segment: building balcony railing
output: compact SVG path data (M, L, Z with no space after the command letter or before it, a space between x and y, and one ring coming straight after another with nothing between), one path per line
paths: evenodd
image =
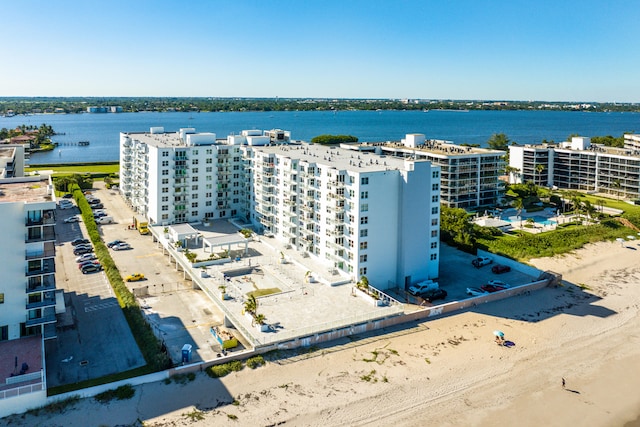
M25 237L25 242L27 243L38 242L55 241L56 237L55 232L53 226L44 226L42 232L38 234L34 233L30 235L28 233Z
M27 285L25 288L26 293L42 292L56 290L55 274L48 274L43 276L42 276L41 280L33 280L31 279L27 281ZM37 279L36 277L32 279Z
M51 297L47 298L43 298L41 301L29 303L26 304L26 309L28 310L40 308L53 307L56 305L56 298L54 297Z
M38 317L29 319L28 317L25 323L27 327L35 326L40 325L51 323L56 323L55 307L48 307L43 310L42 315Z
M24 259L29 260L45 258L54 258L56 253L55 248L52 244L52 242L47 242L49 243L45 243L45 247L44 251L35 253L31 253L27 252Z

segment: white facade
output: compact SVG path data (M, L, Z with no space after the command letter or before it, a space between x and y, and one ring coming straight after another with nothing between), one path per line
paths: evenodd
M525 182L532 181L539 185L568 189L592 192L607 193L628 198L640 198L640 138L636 135L625 135L625 148L608 147L591 143L589 138L575 137L558 145L540 145L514 146L510 147L510 166L517 168L518 172L512 177L511 182Z
M356 280L365 275L376 288L404 287L416 282L438 276L439 240L440 169L429 162L379 156L365 150L328 147L291 142L289 133L284 131L246 131L223 140L201 136L190 129L175 133L164 133L162 128L154 128L153 132L143 134L121 133L121 193L136 211L146 215L151 223L164 224L201 221L206 218L241 218L252 223L257 230L273 234L275 238L312 257L345 276Z
M47 338L55 336L55 330L44 329L46 325L55 323L55 234L54 230L56 205L52 197L52 191L49 178L35 177L33 178L0 179L0 216L2 220L0 224L4 242L0 247L0 257L3 261L3 279L0 283L0 340L13 340L28 335L41 335Z

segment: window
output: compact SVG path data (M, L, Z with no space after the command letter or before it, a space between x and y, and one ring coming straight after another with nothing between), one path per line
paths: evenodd
M209 200L205 202L205 206L212 206L212 202L213 201Z
M232 202L232 203L237 204L235 203L239 203L239 199L238 198L234 198Z
M432 214L438 214L438 209L440 208L436 207L433 207L432 210Z
M432 197L432 201L433 203L437 203L439 200L439 196L437 195L433 195Z
M168 167L169 165L169 164L168 160L163 160L162 163L162 167Z
M368 242L364 241L366 242L361 242L360 245L360 249L363 250L367 249L368 247Z
M0 304L3 304L4 302L4 293L0 293Z
M167 157L169 156L169 152L167 151L162 151L162 157Z
M193 208L197 208L198 206L198 202L192 202L192 203L191 207Z
M207 173L211 173L212 171L212 167L208 166L209 167L205 167L207 168L205 169Z
M355 190L349 190L349 193L348 194L350 198L353 198L355 194L354 191Z
M367 177L362 177L361 180L361 185L368 185L369 183L369 178Z
M168 196L162 196L162 202L168 202Z
M192 150L192 154L194 155L198 155L198 150ZM197 161L196 159L195 161Z
M192 168L192 172L194 173L198 173L199 172L198 168Z
M191 214L192 217L197 217L198 215L198 211L192 211Z
M195 199L199 198L198 197L198 194L196 193L194 194L192 194L192 198Z
M168 214L162 214L162 219L164 220L168 220L169 216Z
M431 254L430 256L430 260L434 261L435 260L437 259L437 254Z
M438 242L431 242L431 247L432 249L436 249L438 245Z
M368 224L368 217L361 217L360 219L360 223L361 225Z
M367 261L367 254L362 254L364 255L360 255L360 263L368 262Z
M439 185L438 183L434 183L432 186L432 191L438 191L439 189Z
M435 178L439 178L439 171L435 171L432 173L432 177Z
M193 159L192 162L193 165L197 165L199 164L199 160L197 159ZM197 156L197 153L195 150L193 154L196 154Z
M360 232L360 237L367 237L368 235L368 229L361 229Z
M359 269L360 273L360 276L363 276L367 274L367 268L365 267L363 267Z
M169 174L169 170L165 169L163 171L162 169L162 174L163 176L167 176Z
M198 182L198 176L193 176L192 178L192 182Z
M163 210L161 211L168 211L168 205L163 205L161 209Z
M360 198L363 199L367 199L368 197L368 191L364 191L360 193L362 194L361 195Z
M163 187L162 189L162 193L168 193L168 187Z
M439 219L436 218L432 219L431 224L433 226L437 226L438 224L438 220Z
M361 212L367 212L368 210L368 204L362 204L361 207Z
M168 178L163 178L162 180L162 184L165 185L169 184L169 182Z
M192 185L192 191L197 191L198 189L198 185Z
M432 230L431 233L431 237L435 237L434 238L438 236L438 230Z
M0 327L0 341L4 341L8 340L8 325L6 325Z

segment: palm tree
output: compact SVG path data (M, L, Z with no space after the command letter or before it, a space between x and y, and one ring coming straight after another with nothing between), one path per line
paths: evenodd
M619 179L615 179L611 184L612 188L616 189L617 200L619 200L620 193L619 191L621 187L621 183Z
M245 312L252 314L256 313L256 312L258 305L257 301L254 295L252 293L245 302L244 304L244 308Z
M539 181L538 185L541 185L540 178L541 178L541 174L544 170L545 169L545 165L543 164L537 164L535 167L538 177L538 181Z
M511 178L513 175L513 179L514 183L517 181L520 175L520 169L515 167L510 166L506 166L505 169L505 173L508 177L510 184L511 182Z
M266 318L264 314L256 314L253 316L252 325L252 326L265 324L264 323L266 319Z
M606 203L606 201L602 199L597 199L596 201L596 205L600 207L600 210L602 214L603 212L603 208Z

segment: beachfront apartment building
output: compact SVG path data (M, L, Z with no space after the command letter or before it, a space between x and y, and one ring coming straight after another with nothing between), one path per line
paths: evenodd
M0 352L3 356L0 360L0 414L4 414L21 405L36 406L46 399L46 389L44 355L44 340L56 338L56 283L55 244L56 236L54 228L56 204L50 177L46 176L0 178L0 227L3 237L3 243L0 247L3 269L3 279L0 283Z
M589 137L574 137L569 141L553 144L510 146L509 164L512 169L509 179L511 183L522 183L531 181L543 186L597 193L605 193L628 198L640 198L640 135L625 135L625 146L621 148L592 144Z
M427 140L424 134L408 134L400 142L368 143L361 144L380 155L427 160L441 168L440 183L440 191L441 203L447 206L472 210L487 206L494 206L500 202L504 195L504 183L500 178L504 173L506 151L475 147L457 145L451 142L438 140Z
M120 141L121 161L121 194L137 212L146 216L152 224L169 224L200 221L211 218L238 218L300 252L319 261L335 272L355 280L365 275L380 290L438 277L439 240L440 168L424 160L380 156L364 146L354 145L327 147L291 140L289 132L279 130L263 131L249 130L220 140L210 133L196 133L192 128L170 133L158 127L147 133L121 133Z

